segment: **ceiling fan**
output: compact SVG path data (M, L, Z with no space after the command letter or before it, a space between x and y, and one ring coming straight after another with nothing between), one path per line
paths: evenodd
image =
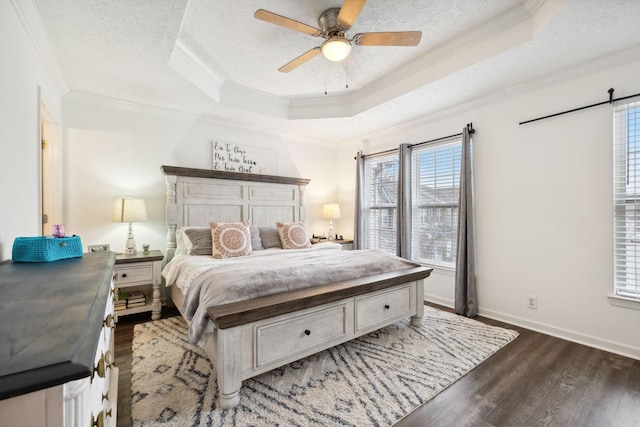
M318 19L320 29L262 9L255 11L254 18L316 37L321 37L326 39L321 45L306 52L279 68L280 72L286 73L295 69L321 53L330 61L339 62L346 58L350 54L352 44L366 46L415 46L419 44L422 35L421 31L383 32L377 32L359 33L349 39L346 34L356 20L367 0L344 0L342 7L329 8L323 12Z

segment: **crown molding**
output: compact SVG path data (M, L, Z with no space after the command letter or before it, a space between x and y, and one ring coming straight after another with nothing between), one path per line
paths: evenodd
M188 112L165 108L141 104L78 91L70 91L63 98L63 103L70 102L140 114L151 115L163 118L188 122L198 122L217 127L223 127L258 133L274 137L285 143L301 143L321 147L337 147L338 143L284 132L278 122L270 121L266 123L257 123L251 119L243 120L221 116L206 112Z
M13 7L35 49L42 61L53 83L59 91L61 96L70 91L62 72L53 47L36 6L34 0L10 0Z
M79 103L97 107L106 108L130 112L157 116L165 118L188 121L192 121L198 117L199 113L194 111L190 112L137 103L85 92L73 91L69 91L63 98L63 103L70 102Z
M413 128L427 125L454 116L471 112L475 109L484 107L504 100L511 97L523 95L556 85L562 84L599 73L611 69L640 62L640 45L632 48L624 50L556 72L498 91L488 95L476 98L462 104L432 113L419 118L410 120L370 133L364 134L343 142L343 147L359 148L363 140L377 140L389 138L405 133ZM604 101L607 95L603 88L602 97ZM465 122L473 121L470 116ZM615 96L624 96L629 95L625 93Z
M191 83L216 102L219 103L221 98L220 93L224 80L223 76L215 72L209 67L178 37L175 43L169 59L169 66Z

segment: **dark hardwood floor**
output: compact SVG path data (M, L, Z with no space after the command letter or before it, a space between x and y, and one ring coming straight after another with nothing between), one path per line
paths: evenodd
M640 361L624 357L486 318L478 317L478 321L516 330L520 333L519 337L434 398L399 422L396 427L454 426L640 426ZM117 427L128 427L132 425L130 412L131 346L134 324L149 320L149 313L120 318L115 331L116 365L120 368ZM177 311L163 309L163 317L177 315ZM433 305L450 312L449 308Z

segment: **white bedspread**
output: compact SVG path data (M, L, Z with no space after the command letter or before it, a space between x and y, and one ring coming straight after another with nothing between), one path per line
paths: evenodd
M206 312L208 307L293 290L418 266L412 262L374 250L339 251L340 245L319 244L309 249L295 250L271 250L257 251L248 256L223 259L214 259L209 256L191 256L179 255L166 265L162 273L166 280L167 286L178 286L186 297L181 311L190 322L189 341L200 344L205 333L213 330L214 326Z

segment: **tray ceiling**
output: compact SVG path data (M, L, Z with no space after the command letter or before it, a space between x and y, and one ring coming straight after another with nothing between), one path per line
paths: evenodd
M319 44L323 40L255 19L253 13L262 8L313 26L324 9L340 6L340 2L324 0L239 1L227 0L34 0L63 75L71 91L145 105L219 117L237 125L261 128L323 141L338 142L356 138L539 78L601 57L640 47L640 33L636 30L640 12L638 0L420 0L368 0L350 32L422 30L422 40L417 47L376 47L354 46L346 65L332 63L319 56L287 74L278 72L279 67Z

